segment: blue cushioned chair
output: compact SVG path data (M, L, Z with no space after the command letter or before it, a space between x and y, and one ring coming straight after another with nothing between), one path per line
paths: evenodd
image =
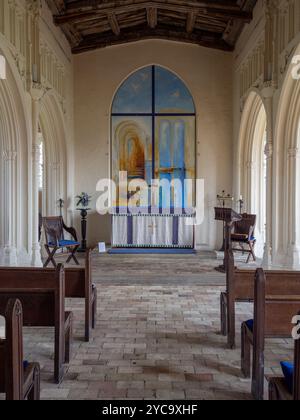
M292 363L288 362L281 362L281 367L283 372L284 378L280 377L271 377L269 381L269 399L274 401L275 400L291 400L300 401L300 338L295 341L294 360ZM298 325L300 328L300 321Z
M293 389L294 373L294 365L293 363L285 362L281 362L281 365L286 384L291 394L293 393Z
M249 320L245 322L247 323L246 324L250 331L253 332L254 326L254 320Z
M44 265L45 269L51 262L56 269L57 265L54 258L56 253L59 249L67 248L69 252L70 250L70 255L65 263L69 263L73 259L76 264L79 265L79 263L75 255L80 245L77 239L77 234L75 229L71 227L67 227L64 222L62 217L61 216L57 217L47 217L43 218L43 226L45 231L46 241L45 248L48 255L48 258ZM64 231L68 232L71 236L73 240L66 240L64 236Z

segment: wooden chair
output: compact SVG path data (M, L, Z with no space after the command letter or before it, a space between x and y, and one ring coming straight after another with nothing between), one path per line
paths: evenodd
M60 383L64 375L64 363L68 364L71 358L71 350L73 335L73 313L65 311L65 274L63 266L59 264L55 272L53 269L35 268L28 268L0 267L0 311L6 307L7 303L10 298L15 298L21 301L23 309L23 316L24 326L29 327L54 327L55 334L54 365L54 378L56 383Z
M251 376L251 345L253 349L252 385L251 389L253 397L258 400L262 400L264 396L264 360L265 338L291 338L291 334L292 326L291 322L294 316L299 312L300 304L300 278L287 288L282 287L282 293L270 293L270 285L271 281L267 279L263 270L259 268L256 273L255 280L254 311L254 319L242 323L242 339L241 362L242 371L246 378ZM284 278L282 282L284 285Z
M91 250L88 250L86 254L86 260L84 268L80 267L65 268L65 294L66 298L85 298L85 339L88 343L90 339L90 334L91 328L95 328L96 323L97 303L97 291L96 286L92 283L91 262Z
M291 390L290 384L288 378L278 377L274 377L269 379L269 400L276 401L282 401L289 400L300 401L300 339L296 340L295 341L294 360L293 369L294 367L293 376L293 386Z
M256 215L246 214L246 213L242 215L242 220L234 223L234 231L231 235L231 239L232 243L238 243L241 248L233 248L233 251L245 253L249 254L247 261L248 264L252 255L253 260L256 261L256 257L254 249L256 242L255 236Z
M6 335L5 339L0 339L0 393L6 394L6 400L40 400L40 366L36 363L28 363L23 361L23 333L22 335L23 321L22 306L20 301L16 299L9 299L6 306L5 311L0 311L1 316L5 316L5 326Z
M56 269L57 265L54 258L57 251L61 249L67 248L70 253L70 255L65 263L69 263L73 259L77 266L79 263L75 255L80 245L77 239L77 234L75 229L71 227L67 227L64 223L63 218L60 216L56 217L47 217L43 218L43 225L45 233L46 241L45 247L48 257L44 265L45 269L51 262ZM64 231L68 233L72 236L73 240L65 240Z

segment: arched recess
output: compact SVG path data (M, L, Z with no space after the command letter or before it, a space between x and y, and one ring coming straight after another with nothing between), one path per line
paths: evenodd
M59 214L58 203L59 198L66 201L67 187L67 163L66 140L65 129L60 107L54 94L48 93L42 98L41 105L39 124L41 132L40 141L43 141L44 162L43 203L43 216L52 216ZM65 207L64 212L67 212Z
M23 95L22 85L21 81L16 79L15 75L9 61L7 61L7 78L0 81L0 196L0 263L9 265L28 263L29 259L28 253L30 246L30 226L28 222L28 128L26 122L30 120L26 116L25 105L26 101ZM0 53L7 57L1 49Z
M300 61L300 45L295 53L290 64L287 68L279 102L278 111L278 116L276 124L275 150L276 166L276 219L276 254L278 263L289 267L300 268L300 219L299 215L300 203L300 156L299 152L300 146L300 88L299 71L295 73L296 66ZM298 57L297 61L293 60Z
M179 179L183 185L185 179L196 179L196 107L191 93L184 81L171 70L159 65L149 65L136 70L125 79L119 87L114 96L111 109L111 167L112 179L118 184L120 171L127 171L128 180L141 179L150 186L153 179L172 182ZM174 207L175 196L182 196L182 206L190 205L193 201L193 193L177 194L176 187L171 194L171 200L160 197L155 205L165 208ZM117 207L127 205L128 194L124 193L124 197L119 197L113 205Z
M243 112L241 121L239 143L239 167L240 193L243 197L246 212L257 215L256 235L257 243L256 252L259 257L262 257L266 238L265 236L266 222L266 160L265 153L266 139L267 117L264 104L259 94L253 91L248 96Z

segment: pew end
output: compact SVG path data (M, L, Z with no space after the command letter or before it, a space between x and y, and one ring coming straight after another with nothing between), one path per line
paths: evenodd
M17 299L9 299L6 306L5 310L0 310L0 315L4 315L5 319L5 338L0 340L0 392L6 394L6 400L16 401L25 400L40 400L40 366L36 363L23 363L23 314L21 302Z

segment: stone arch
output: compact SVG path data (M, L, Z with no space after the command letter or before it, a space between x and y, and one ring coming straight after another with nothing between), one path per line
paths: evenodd
M265 240L266 214L266 189L265 174L266 164L264 160L266 140L267 116L263 100L259 94L255 91L251 91L246 101L241 120L239 140L238 158L239 176L239 192L243 197L247 211L258 215L257 222L256 232L258 247L258 255L262 257Z
M287 69L280 96L275 131L275 172L277 181L276 184L276 224L277 228L276 237L276 253L278 256L278 263L299 268L300 264L300 222L298 214L300 203L300 156L299 152L300 146L300 80L293 77L293 56ZM300 44L295 53L294 57L300 55Z
M28 134L29 130L26 121L28 121L25 104L26 100L24 96L22 83L20 79L15 76L15 72L11 63L7 60L6 65L7 69L6 74L6 79L0 81L0 173L1 171L0 200L1 223L0 232L0 260L9 265L28 262L28 253L30 246L30 225L28 216L30 209L30 205L27 197L29 193L28 180ZM1 49L0 53L7 57Z
M60 105L57 101L56 97L50 91L42 98L40 111L39 122L44 142L45 158L45 189L46 197L44 203L44 207L45 215L54 215L58 213L57 201L61 198L66 201L67 187L67 157L66 136L63 117L61 114L61 110Z

